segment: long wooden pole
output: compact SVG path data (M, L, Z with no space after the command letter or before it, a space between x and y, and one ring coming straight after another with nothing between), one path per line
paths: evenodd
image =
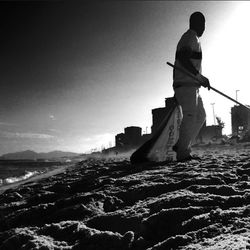
M189 72L185 70L184 69L172 64L173 63L167 62L167 64L173 68L178 70L189 76L200 83L201 84L202 84L199 79L196 78L196 76ZM218 90L211 86L210 85L210 89L225 97L234 102L245 108L250 112L250 108L249 108L236 100L228 96L222 92Z

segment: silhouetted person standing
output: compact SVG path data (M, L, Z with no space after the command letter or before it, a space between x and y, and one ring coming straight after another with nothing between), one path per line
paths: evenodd
M184 161L194 159L191 155L191 146L199 132L205 121L206 116L202 100L199 94L199 88L202 86L192 78L191 77L176 69L173 75L174 80L173 85L175 96L179 104L182 106L183 118L180 129L179 140L173 148L177 153L177 161ZM182 36L179 42L178 42L175 59L175 65L193 74L201 81L203 86L209 88L210 87L209 80L205 77L201 75L201 70L202 52L199 37L201 37L205 29L205 16L200 12L194 12L190 17L189 24L189 28Z

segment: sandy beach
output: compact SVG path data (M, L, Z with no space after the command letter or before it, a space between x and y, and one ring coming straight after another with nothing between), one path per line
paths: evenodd
M128 159L91 159L77 163L74 167L66 168L60 171L37 177L3 192L0 196L0 249L76 249L99 250L121 250L125 249L142 250L177 249L204 249L208 250L217 249L250 249L250 184L249 180L250 170L250 147L235 147L219 146L195 149L195 153L202 157L201 161L194 160L184 163L167 163L131 165Z

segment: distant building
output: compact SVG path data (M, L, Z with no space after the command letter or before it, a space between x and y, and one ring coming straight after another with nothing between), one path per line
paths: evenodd
M231 108L231 119L232 131L232 135L241 135L247 133L249 130L250 132L250 112L245 108L241 106L235 105L235 106ZM250 107L249 105L248 107Z
M121 151L128 150L132 149L137 148L140 146L149 139L150 139L151 135L152 134L146 134L142 135L142 128L135 126L130 126L132 127L127 127L124 129L124 133L117 134L115 138L115 146L116 150Z
M115 137L115 146L116 148L120 148L124 147L127 143L125 134L123 133L119 133L121 134L117 134Z
M141 138L142 134L142 128L134 126L130 126L132 127L127 127L124 129L125 133L125 137L128 145L133 146L138 146L140 143Z
M152 134L154 134L156 132L164 118L165 118L167 112L167 108L165 107L161 107L163 108L157 108L152 110L152 118L153 120L151 128Z
M165 98L165 107L157 108L152 110L152 125L151 130L153 135L155 133L166 116L166 115L171 107L172 107L174 100L173 98Z
M216 125L206 126L206 124L205 122L199 133L196 139L196 143L209 143L216 140L221 139L223 138L222 131L223 127L219 125Z

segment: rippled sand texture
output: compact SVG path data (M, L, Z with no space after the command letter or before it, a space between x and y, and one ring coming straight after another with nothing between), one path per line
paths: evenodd
M27 183L13 190L7 191L0 196L0 249L81 249L90 250L161 249L250 249L250 153L250 148L235 148L220 147L196 152L202 157L202 161L193 160L187 163L153 164L132 165L126 160L91 160L79 163L76 167L67 170L63 173L35 182Z

